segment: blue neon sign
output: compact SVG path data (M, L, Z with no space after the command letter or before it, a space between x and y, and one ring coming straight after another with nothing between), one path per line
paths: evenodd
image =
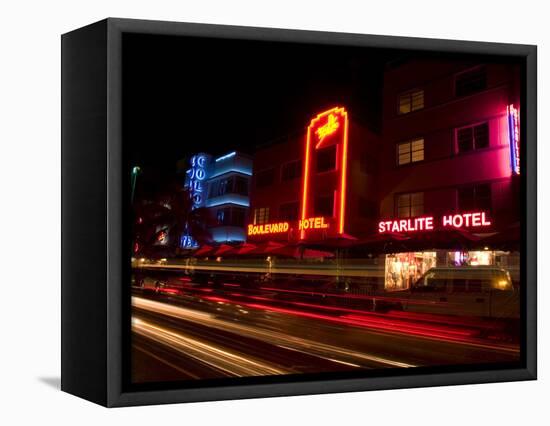
M198 154L191 157L190 164L190 169L187 170L187 187L189 190L189 195L192 201L192 210L203 206L206 198L205 194L206 190L205 181L208 176L207 170L209 161L209 157L205 154Z

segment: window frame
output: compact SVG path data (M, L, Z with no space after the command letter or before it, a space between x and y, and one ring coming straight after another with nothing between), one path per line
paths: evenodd
M464 155L486 150L491 148L491 142L490 137L491 133L490 130L489 119L484 121L480 121L466 125L454 128L454 151L455 155ZM472 149L467 151L460 151L459 146L459 132L466 129L471 129L472 135ZM487 145L480 148L476 148L475 128L484 125L487 127Z
M425 150L426 142L424 136L420 136L418 137L412 138L405 141L398 142L395 144L396 156L396 167L402 167L424 162L426 159L425 154ZM399 150L400 146L409 144L409 153L408 151L409 158L409 162L400 163L400 156L405 154L400 154ZM422 150L418 150L414 151L412 149L413 143L422 140ZM413 161L413 153L422 151L422 159L420 160Z
M396 112L397 116L403 116L419 111L423 110L425 107L425 88L416 87L416 88L406 90L398 93L396 100ZM422 93L422 106L413 110L413 98L415 93ZM408 96L408 101L409 111L403 112L401 110L401 99Z
M395 217L401 219L420 217L424 214L425 206L425 191L417 191L413 192L400 193L395 194L395 204L394 202L395 210ZM413 207L417 207L421 204L412 204L412 195L422 194L422 212L419 214L412 215ZM400 198L404 197L409 196L409 202L407 206L400 206L399 203ZM400 210L405 207L409 208L408 209L408 215L403 217L400 213Z
M483 182L467 185L463 185L456 188L456 201L457 211L467 211L480 210L485 211L492 212L493 208L493 190L491 182ZM480 207L477 202L477 188L482 186L487 186L489 189L489 197L488 197L490 204L488 207ZM474 192L473 201L474 206L466 208L462 207L460 201L460 190L473 189Z
M258 208L254 208L253 212L253 217L252 217L254 226L255 225L262 225L268 223L269 223L270 213L270 207L256 207ZM260 216L264 218L264 220L260 222L258 219L259 216L262 211L264 213Z
M454 74L453 83L453 90L455 98L462 98L474 95L482 92L488 88L487 81L487 69L485 65L479 65L477 66L460 71ZM463 75L472 73L477 71L481 71L484 73L485 83L483 88L464 94L458 94L457 85L458 79Z
M316 150L315 167L315 173L320 174L333 172L338 170L338 146L337 144L333 144L323 148ZM334 165L332 168L324 170L319 170L319 155L324 152L329 152L327 151L331 149L334 149Z
M293 160L291 160L286 162L281 165L280 177L280 181L283 182L290 182L301 178L303 174L303 163L301 158ZM288 179L285 179L285 168L290 166L290 165L298 163L299 163L299 171L298 175L295 176Z

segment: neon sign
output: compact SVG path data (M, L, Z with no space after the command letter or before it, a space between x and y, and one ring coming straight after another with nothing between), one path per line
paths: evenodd
M310 216L309 196L310 192L315 189L315 182L310 171L313 161L313 155L315 151L322 148L329 143L337 145L337 169L340 174L339 185L335 193L335 199L337 200L335 213L337 228L337 233L344 234L346 198L347 172L348 138L348 115L344 107L336 107L319 114L311 120L307 130L305 149L305 157L301 212L301 221L305 220ZM306 229L312 229L304 227L300 231L300 238L305 239ZM313 135L317 135L319 139L318 143L313 145L312 141ZM333 135L328 143L327 135Z
M404 233L433 230L435 221L433 216L422 217L394 220L380 221L378 227L378 233ZM457 229L464 228L468 228L487 227L492 225L486 212L473 212L468 213L444 215L440 219L440 224L442 228L453 228Z
M289 222L280 222L276 223L258 225L248 224L248 235L259 235L279 233L283 233L289 230Z
M516 109L512 103L507 108L508 123L509 133L510 155L511 169L513 174L520 175L520 139L519 116L519 112L517 108Z
M254 235L260 235L282 233L288 232L290 228L289 222L281 222L259 225L253 224L249 224L247 228L247 232L249 236ZM326 222L324 217L312 217L310 218L302 219L298 220L297 224L300 231L308 229L325 229L329 228L329 224Z
M180 241L180 247L184 249L193 249L198 248L198 242L191 236L186 234L181 236Z
M192 201L192 210L203 206L205 200L204 191L204 180L206 179L207 175L208 156L205 154L198 154L191 157L190 164L191 168L187 172L188 179L186 187L187 186L189 190L189 195Z
M319 141L316 147L318 149L325 137L329 135L334 133L339 127L339 123L337 117L333 114L329 114L327 121L327 123L317 129L315 133L318 137Z
M298 224L299 230L314 229L325 229L329 227L329 225L325 222L324 217L312 217L314 218L303 219L299 220Z

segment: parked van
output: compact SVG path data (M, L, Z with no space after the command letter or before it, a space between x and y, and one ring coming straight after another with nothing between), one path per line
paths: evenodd
M422 275L406 293L405 301L401 302L403 309L407 311L450 315L513 319L519 319L519 292L514 288L510 274L507 270L498 267L478 266L465 266L461 267L436 267L430 269Z

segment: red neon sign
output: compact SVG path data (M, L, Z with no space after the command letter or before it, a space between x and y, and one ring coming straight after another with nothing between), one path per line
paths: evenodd
M405 233L434 230L434 216L421 217L404 219L381 221L379 222L378 233ZM442 228L467 228L488 227L492 224L486 212L470 212L472 213L452 214L441 216L440 224Z
M348 131L348 115L344 107L336 107L319 114L311 120L307 130L305 152L305 160L303 182L303 188L301 212L301 220L305 221L309 214L309 193L314 183L311 171L312 163L312 155L315 150L320 149L333 144L337 146L337 153L338 157L337 166L337 170L340 172L339 187L336 192L337 206L336 215L337 231L340 235L344 233L346 199L347 171ZM310 228L302 227L300 234L300 239L305 238L305 231ZM313 135L317 136L317 143L313 145Z

